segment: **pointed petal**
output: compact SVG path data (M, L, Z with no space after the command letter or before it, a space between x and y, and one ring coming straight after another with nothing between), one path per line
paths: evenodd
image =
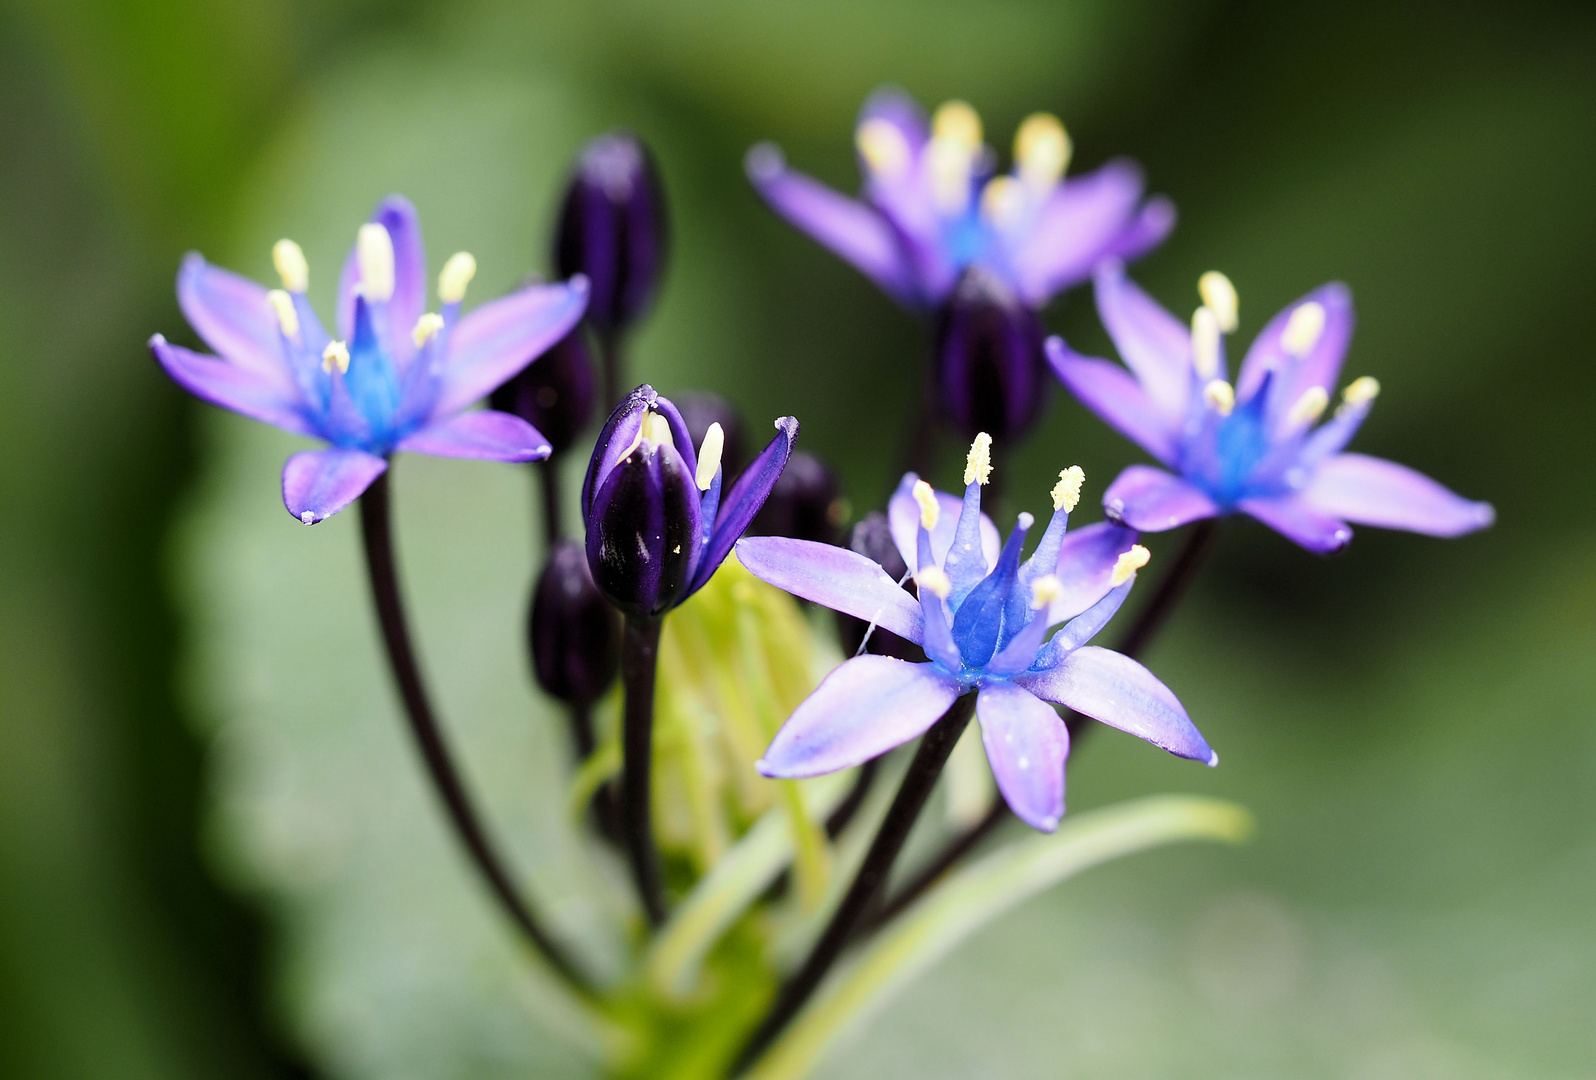
M263 382L275 385L287 396L294 396L294 383L286 363L280 329L265 288L248 279L207 263L197 252L190 252L184 259L177 279L177 297L185 318L205 342L229 363L257 374Z
M778 434L744 471L721 500L713 532L694 569L692 582L687 591L688 596L703 585L719 566L762 507L786 465L799 431L799 424L795 417L782 417L775 422Z
M361 495L388 466L383 458L357 450L330 448L297 453L288 459L283 471L282 488L284 504L290 513L305 524L315 524L340 511Z
M1216 516L1220 509L1207 494L1183 479L1163 470L1143 465L1132 465L1123 470L1105 493L1103 503L1105 514L1111 519L1142 531L1165 531L1193 521Z
M415 352L410 332L426 309L428 285L427 266L419 218L412 203L401 195L391 195L378 205L370 220L384 226L392 241L394 256L394 291L388 303L388 322L391 336L403 344L403 355L408 356ZM385 343L394 352L393 343Z
M922 734L954 703L960 692L956 682L938 673L932 664L912 664L889 657L866 655L850 659L831 672L782 726L756 767L763 776L785 778L805 778L856 766Z
M319 433L303 412L298 400L289 396L276 382L264 378L254 371L231 363L223 359L202 354L169 343L158 333L149 342L151 350L160 366L182 387L203 400L297 434L320 438Z
M1163 414L1148 398L1141 384L1121 366L1105 360L1085 357L1075 353L1060 337L1047 338L1045 350L1049 363L1058 377L1082 404L1115 429L1139 445L1160 462L1171 466L1176 458L1178 423Z
M1134 530L1111 522L1101 522L1067 533L1061 547L1055 571L1062 585L1062 597L1051 606L1048 615L1049 623L1054 624L1077 616L1099 602L1112 588L1112 574L1119 557L1136 543L1139 534Z
M579 275L567 283L528 287L477 308L462 318L452 331L433 416L443 416L465 408L501 385L565 336L582 316L588 297L587 280Z
M1021 293L1032 307L1039 307L1060 290L1087 280L1099 260L1122 252L1128 233L1138 225L1138 205L1144 185L1140 169L1133 163L1123 159L1111 162L1093 172L1065 178L1055 189L1039 213L1035 226L1013 256Z
M1242 499L1236 507L1305 549L1322 554L1332 553L1346 546L1352 536L1352 530L1342 521L1321 512L1312 506L1299 493L1274 497Z
M881 119L893 124L903 136L912 156L916 156L930 137L929 122L925 111L913 97L899 87L887 86L873 91L861 108L857 123L862 124L871 119Z
M1457 536L1492 525L1495 515L1490 504L1465 499L1426 476L1398 463L1361 454L1345 453L1327 458L1318 468L1302 493L1303 502L1322 514L1352 522L1443 537Z
M1252 343L1240 370L1235 389L1237 400L1249 399L1262 382L1264 374L1271 370L1279 372L1272 396L1287 408L1312 386L1322 387L1328 394L1334 387L1354 328L1355 318L1350 290L1341 282L1332 282L1310 292L1278 313ZM1326 315L1324 328L1316 344L1300 362L1289 358L1281 344L1281 338L1293 312L1302 304L1313 300L1324 307Z
M923 635L923 621L919 604L872 560L853 551L815 542L779 537L746 537L736 543L737 558L754 576L789 593L869 622L919 644Z
M917 536L920 520L920 509L912 494L913 485L919 477L909 472L904 476L889 502L888 510L889 526L894 540L907 566L918 567ZM933 561L939 566L944 562L953 543L957 522L963 506L963 500L949 493L936 491L940 512L937 524L930 534ZM1001 549L1001 538L996 527L986 515L979 517L983 556L988 566L995 564Z
M1126 261L1137 259L1162 243L1176 225L1177 215L1173 201L1160 195L1143 203L1131 224L1121 232L1109 253Z
M1068 654L1090 642L1112 619L1122 606L1135 582L1134 574L1131 579L1112 589L1099 601L1067 623L1048 643L1044 654L1035 658L1036 667L1047 667L1059 662Z
M1065 761L1070 747L1067 728L1052 707L1013 683L999 682L981 688L977 701L977 712L986 753L999 789L1011 810L1025 823L1044 832L1054 831L1064 813Z
M980 525L985 516L981 511L981 486L977 481L967 485L955 525L953 539L946 556L940 562L952 585L949 603L957 607L973 588L984 579L993 563L985 559L980 537Z
M509 462L527 462L546 459L552 450L550 444L531 424L517 416L495 410L485 409L455 415L448 419L427 425L401 441L395 449L402 451L448 457Z
M1044 671L1025 673L1012 681L1044 700L1055 702L1150 742L1178 756L1211 764L1217 763L1216 756L1191 721L1175 695L1144 666L1124 655L1095 646L1085 646L1069 654L1059 665Z
M1095 294L1100 317L1126 365L1137 377L1150 399L1168 418L1183 417L1191 381L1192 355L1189 326L1168 312L1126 276L1123 264L1112 259L1099 267L1095 276Z

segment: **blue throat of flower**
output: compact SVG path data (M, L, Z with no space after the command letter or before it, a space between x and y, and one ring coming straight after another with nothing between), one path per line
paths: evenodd
M1210 402L1201 402L1202 416L1193 426L1196 430L1183 447L1179 466L1185 477L1205 491L1220 507L1229 510L1246 497L1275 493L1283 484L1280 456L1270 437L1267 408L1273 373L1268 373L1250 398L1237 404L1226 414L1215 410Z
M374 319L386 316L386 311L376 312L364 296L357 296L355 310L355 330L349 349L349 364L344 379L353 406L365 423L367 430L360 442L367 448L375 446L390 449L405 433L394 428L400 401L400 384L395 362L382 345Z

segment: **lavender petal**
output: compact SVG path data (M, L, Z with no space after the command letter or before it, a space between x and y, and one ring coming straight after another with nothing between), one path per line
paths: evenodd
M1278 313L1255 339L1240 368L1235 389L1237 400L1247 400L1257 391L1267 371L1277 372L1270 396L1287 411L1310 387L1320 387L1328 393L1333 389L1354 329L1355 317L1350 290L1341 282L1332 282L1310 292ZM1288 357L1280 341L1293 312L1309 300L1321 304L1326 312L1325 325L1316 343L1300 361Z
M267 297L267 290L253 281L207 263L197 252L186 255L177 278L177 297L184 316L208 346L230 363L256 374L265 383L276 384L288 397L296 394L292 375L288 368L279 325Z
M1127 367L1136 375L1151 402L1173 422L1184 416L1190 386L1193 359L1189 326L1168 312L1126 276L1124 266L1119 260L1108 260L1098 267L1095 276L1095 296L1100 317Z
M483 305L461 318L451 333L447 358L440 376L440 391L432 413L435 418L462 410L508 380L566 335L581 317L588 299L587 279L578 277L567 283L528 287Z
M738 560L758 578L792 594L874 624L918 644L922 642L924 624L919 604L871 559L850 550L816 542L769 536L742 538L735 547Z
M742 473L721 500L712 534L693 570L687 596L703 586L729 553L762 507L786 465L799 431L799 424L795 417L782 417L775 422L778 434Z
M541 460L549 456L552 449L548 441L527 421L511 414L489 409L458 414L428 425L399 442L396 450L437 456L508 462L525 462Z
M1425 475L1397 463L1361 454L1345 453L1330 457L1320 464L1302 494L1303 502L1324 515L1357 523L1448 538L1491 526L1496 515L1490 504L1465 499Z
M386 459L358 450L330 448L296 453L285 464L282 479L283 502L290 514L307 525L315 524L340 511L360 496L387 467Z
M1183 479L1163 470L1143 465L1132 465L1123 470L1105 493L1103 503L1105 513L1109 518L1139 530L1152 532L1168 530L1193 521L1216 516L1220 509L1207 494Z
M299 435L320 437L320 433L305 414L298 399L290 396L273 380L269 380L252 370L169 343L158 333L150 339L149 345L157 361L170 377L190 393L208 402Z
M1101 522L1067 533L1061 546L1054 572L1062 585L1061 597L1048 609L1049 625L1075 617L1090 609L1111 591L1113 570L1120 556L1136 543L1139 535L1135 530L1112 522Z
M1057 292L1087 280L1099 260L1120 253L1128 232L1138 224L1138 205L1144 186L1141 170L1132 162L1117 159L1090 173L1068 177L1057 186L1040 211L1035 226L1012 257L1020 291L1030 305L1038 308Z
M913 485L919 479L914 473L907 473L903 478L888 503L889 526L894 541L907 566L918 568L917 536L920 523L920 509L912 494ZM930 532L932 558L935 565L942 566L953 544L957 523L963 507L963 500L949 493L936 491L939 513L937 524ZM1001 537L992 521L983 513L980 517L980 531L983 556L987 566L994 565L1001 550Z
M1321 512L1310 504L1298 493L1280 496L1242 499L1237 504L1237 508L1304 548L1319 554L1329 554L1344 548L1352 536L1352 530L1345 522Z
M1170 466L1177 459L1178 423L1160 412L1147 396L1143 386L1123 368L1106 360L1085 357L1075 353L1056 335L1045 342L1045 350L1049 362L1058 377L1081 403L1122 434L1134 441L1160 462Z
M1068 730L1052 707L1012 682L996 682L980 688L976 710L986 754L999 789L1011 810L1024 822L1037 830L1052 832L1064 814L1065 764L1069 749Z

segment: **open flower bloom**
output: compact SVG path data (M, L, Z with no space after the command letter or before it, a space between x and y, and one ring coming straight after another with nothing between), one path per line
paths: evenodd
M308 525L318 523L353 502L385 469L387 456L396 451L513 462L537 460L551 453L547 440L524 419L492 410L466 410L566 335L582 314L589 291L585 280L522 289L461 316L460 307L476 263L463 251L447 260L438 282L439 312L426 312L427 271L419 223L412 204L397 196L384 200L364 227L344 267L338 295L336 340L326 332L307 299L308 267L299 245L280 240L272 252L284 288L272 290L209 264L195 252L186 257L177 281L179 304L193 328L219 355L205 355L171 344L158 334L149 342L158 362L180 385L206 401L331 445L291 456L283 472L283 498L289 512Z
M1109 255L1132 259L1160 243L1174 223L1173 206L1163 198L1143 201L1141 172L1128 161L1115 161L1094 172L1064 180L1072 146L1061 123L1049 114L1034 114L1016 132L1013 172L995 176L994 155L983 143L981 120L970 106L957 100L943 104L929 121L917 103L899 91L878 91L865 103L854 135L864 179L862 200L854 200L786 167L779 148L763 143L750 150L745 167L755 187L777 212L854 266L906 307L927 312L945 301L966 268L978 264L997 276L1029 306L1036 309L1061 290L1086 279L1097 262Z
M1321 424L1351 338L1354 318L1350 291L1339 282L1322 286L1278 313L1251 345L1234 384L1228 381L1224 342L1238 320L1236 294L1227 278L1212 271L1198 285L1203 299L1189 329L1129 280L1118 263L1108 263L1096 273L1096 297L1101 319L1130 371L1108 361L1077 356L1059 337L1047 341L1048 359L1061 380L1088 407L1172 471L1136 464L1124 470L1104 495L1107 516L1141 531L1157 531L1237 511L1250 515L1305 548L1320 553L1341 549L1351 538L1350 522L1451 537L1488 526L1495 518L1490 504L1464 499L1424 475L1394 462L1342 451L1369 413L1380 387L1372 377L1357 378L1344 389L1340 406Z
M1081 470L1065 469L1054 492L1054 514L1030 559L1021 562L1021 549L1033 519L1025 513L1000 549L996 529L980 510L980 487L990 472L986 435L972 449L963 501L907 474L891 501L889 517L895 540L908 564L917 568L918 603L870 559L846 549L786 538L750 537L738 542L738 557L755 576L799 596L855 616L923 646L930 661L917 664L886 656L858 655L836 668L787 720L756 767L766 776L804 778L859 764L926 732L964 692L977 691L976 711L987 756L1002 795L1016 815L1036 829L1052 831L1064 813L1064 764L1069 748L1068 730L1052 705L1062 705L1163 747L1176 755L1215 765L1216 757L1173 694L1142 665L1118 653L1087 644L1121 606L1147 556L1132 530L1106 522L1066 534L1068 514L1079 497Z

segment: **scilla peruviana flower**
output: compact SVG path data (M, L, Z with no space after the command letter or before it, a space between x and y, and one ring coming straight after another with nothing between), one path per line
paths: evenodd
M289 512L306 524L316 524L347 506L384 472L394 451L512 462L534 461L550 454L549 442L525 420L498 411L467 409L566 335L583 313L589 287L580 276L564 284L528 287L461 315L461 303L476 266L473 257L463 251L448 259L438 280L439 312L426 311L427 270L419 222L411 203L397 195L384 201L364 226L344 267L338 295L336 340L326 332L306 297L309 270L301 248L290 240L279 241L272 254L284 288L270 290L189 254L176 283L180 306L193 328L218 354L210 357L170 343L158 333L149 341L156 360L178 384L206 401L331 445L290 456L283 473L283 498Z
M1120 264L1108 263L1096 275L1096 298L1101 319L1130 371L1108 361L1078 356L1056 336L1047 342L1048 358L1059 378L1089 408L1172 471L1136 464L1124 470L1103 496L1106 515L1140 531L1158 531L1237 511L1251 516L1308 550L1324 553L1342 548L1353 535L1348 521L1450 538L1488 526L1495 518L1490 504L1464 499L1420 473L1396 463L1343 450L1368 415L1380 386L1371 376L1355 379L1343 390L1341 406L1321 425L1350 340L1354 319L1350 291L1340 283L1325 284L1278 313L1252 343L1233 386L1228 380L1224 341L1237 324L1237 297L1229 280L1215 271L1203 275L1198 287L1203 300L1188 328L1129 280Z
M1107 522L1066 534L1068 515L1080 496L1081 470L1065 469L1053 493L1054 514L1030 560L1021 563L1021 549L1033 518L1023 513L1000 551L994 526L980 511L980 487L990 476L989 437L980 435L968 456L963 503L908 474L891 500L889 516L897 545L916 572L918 603L872 561L850 550L788 538L750 537L738 542L737 556L755 576L797 595L868 621L924 646L929 662L915 664L887 656L859 655L843 663L793 712L756 767L766 776L805 778L860 764L925 732L964 693L974 691L985 750L1001 793L1016 815L1038 830L1054 830L1064 812L1064 765L1069 746L1068 730L1052 706L1058 703L1147 740L1177 755L1213 764L1218 760L1173 694L1143 666L1120 654L1087 644L1121 606L1148 554L1131 530Z

